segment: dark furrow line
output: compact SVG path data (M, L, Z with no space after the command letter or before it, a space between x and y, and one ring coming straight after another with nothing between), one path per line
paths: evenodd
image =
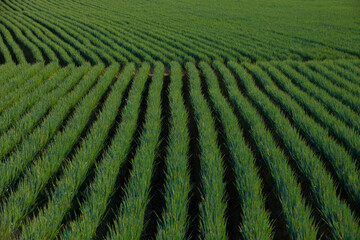
M49 64L50 62L50 60L48 56L47 56L42 48L38 46L34 43L34 45L38 47L40 52L41 52L42 56L42 57L44 60L45 64ZM61 67L64 67L64 65L61 65ZM29 37L28 39L30 40Z
M13 190L14 191L16 191L17 188L19 183L21 182L25 174L25 171L22 171L19 175L18 177L9 187L12 191L6 191L2 197L1 200L4 201L9 197ZM49 141L42 150L38 152L34 158L33 159L35 160L30 162L27 168L28 168L35 164L36 160L51 144L53 141L53 139L50 139ZM36 129L50 113L52 109L51 108L47 110L47 111L40 119L40 120L35 123L35 126L32 131L28 133L29 135L33 133ZM17 151L18 146L21 145L22 141L21 140L14 148L14 149L7 154L6 154L4 158L5 160Z
M302 192L301 192L304 197L306 205L311 207L311 215L314 219L315 223L318 227L318 233L317 237L323 239L329 239L331 235L331 229L325 221L323 216L317 206L316 201L314 194L311 190L311 184L306 177L299 168L296 163L293 157L289 151L286 147L282 138L274 131L274 127L270 120L265 116L261 112L258 107L248 96L245 91L246 91L241 84L241 82L237 75L232 73L233 76L236 80L239 88L244 96L251 101L253 107L255 107L264 120L266 127L272 135L274 140L278 146L285 155L288 160L288 163L292 170L297 181L300 185ZM224 95L230 104L229 95L223 80L219 78L220 85ZM246 140L250 134L248 125L242 129ZM235 110L238 119L241 118L240 122L244 122L243 118L239 112ZM254 143L256 145L255 141Z
M111 87L115 84L116 80L115 78L109 87L99 101L95 109L93 109L91 113L88 121L85 127L81 133L77 141L71 149L65 159L71 160L77 151L80 147L84 139L89 132L93 124L96 122L98 113L100 112L106 99L111 91ZM50 197L48 193L52 192L56 186L55 184L62 174L67 164L67 161L63 161L60 166L56 173L51 177L44 188L38 196L36 200L36 207L33 212L29 213L29 219L33 219L38 213L42 207L46 205L49 201L49 196ZM58 132L62 132L65 127L68 120L72 117L75 110L78 104L71 110L71 111L63 122ZM51 140L42 151L43 153L49 145L50 146L53 140ZM73 201L71 210L69 212L74 209L77 203ZM35 159L37 159L41 154L39 152ZM63 220L67 218L68 215L66 215ZM81 185L80 190L82 186Z
M145 228L143 230L142 234L141 239L155 239L158 231L157 227L163 212L166 207L165 197L163 193L165 192L166 176L166 164L167 150L169 141L170 125L170 120L171 114L170 110L168 92L169 94L170 76L165 76L163 80L163 88L161 92L161 119L162 129L160 135L161 142L158 148L158 156L154 162L155 166L151 181L150 192L149 196L151 200L146 208L144 223Z
M6 63L5 58L1 51L0 52L0 65L3 64L5 64ZM0 35L0 37L1 37L1 36Z
M332 109L325 103L322 102L324 101L319 100L315 97L313 95L309 94L309 95L313 97L322 104L325 109L331 114L345 123L348 127L352 128L351 124L350 124L346 122ZM307 93L307 92L306 88L302 86L294 80L292 78L287 72L281 71L281 69L277 68L282 74L288 78L291 83L301 90ZM334 99L340 103L347 107L352 111L354 110L350 107L346 105L339 100L328 93L330 97ZM297 72L298 73L305 77L306 79L306 76L301 73ZM297 71L296 69L293 70ZM316 85L315 83L314 85ZM354 112L355 114L355 111Z
M107 137L105 145L109 145L109 147L110 147L112 139L115 137L116 131L122 119L123 110L126 104L127 104L127 100L129 95L130 90L134 81L135 73L134 75L129 82L128 86L125 89L123 96L123 98L119 107L119 109L116 117L112 127L111 127ZM124 65L116 76L117 80L119 77L125 66Z
M11 4L4 0L2 2L12 9L14 11L20 12L17 10L19 9L14 8ZM23 8L22 11L24 10Z
M112 138L108 137L97 157L94 164L88 169L87 175L84 181L80 186L78 191L71 203L71 207L68 212L63 219L61 225L62 226L58 236L62 235L61 234L69 224L71 222L75 220L77 216L81 215L80 206L84 203L85 199L86 193L91 184L95 178L95 168L97 163L101 161L103 155L111 145L107 142L111 142ZM68 159L72 159L74 155L80 147L84 140L84 139L89 133L93 125L97 120L105 102L111 92L111 89L118 79L115 77L109 87L101 98L96 108L92 111L87 124L80 136L78 141L73 147L69 155ZM60 169L62 172L66 164L63 164ZM117 113L121 115L122 111L120 107ZM115 128L118 126L114 124L111 128ZM122 102L125 102L125 98L123 96Z
M46 55L45 51L30 38L26 35L28 34L24 34L24 36L36 46L37 46L42 55L42 56L44 60L45 64L49 64L50 63L50 59L49 59L48 55ZM59 65L62 67L66 66L65 62L63 60L56 52L57 51L53 51L57 58L59 62ZM24 26L22 23L18 21L17 22L15 18L14 19L17 23L18 24ZM34 33L30 30L34 35L36 38L36 34ZM47 45L50 49L51 49L51 46ZM39 41L41 41L40 38ZM26 26L25 27L26 29Z
M270 221L273 222L274 230L274 239L279 240L286 239L290 239L290 235L287 231L285 218L283 214L283 209L280 201L278 197L279 195L278 191L276 187L275 182L272 176L270 171L266 165L261 153L257 146L255 141L251 134L251 129L249 124L245 120L241 114L236 110L230 100L225 84L220 76L218 79L220 84L220 88L223 95L227 100L234 110L234 112L242 129L244 138L247 144L250 148L254 156L256 168L259 170L259 175L262 181L263 185L262 191L265 198L265 206L266 210L270 213ZM267 129L271 132L274 141L276 141L277 145L281 144L279 136L275 134L269 120L265 117L256 105L252 100L247 93L245 87L241 83L241 81L236 74L232 73L233 76L236 80L239 89L243 96L247 98L263 119ZM289 160L289 152L285 153Z
M32 39L27 36L28 35L24 33L24 31L19 28L19 24L20 26L24 26L21 22L17 21L15 18L11 19L17 23L12 22L12 24L13 24L21 31L24 36L25 37L38 48L42 55L42 57L44 60L45 64L49 64L50 63L50 59L49 58L41 47L37 45L33 40L32 42ZM58 58L60 57L58 56L57 56ZM62 66L64 66L63 64ZM25 56L26 58L26 55Z
M145 85L144 91L141 98L140 113L137 122L137 126L134 135L133 135L129 153L127 155L123 165L120 170L115 183L116 189L112 195L108 203L105 215L103 216L103 220L97 228L96 233L93 239L104 239L109 231L113 226L116 219L116 215L124 197L124 191L130 175L132 168L132 161L138 147L140 145L139 138L141 135L145 121L145 117L147 109L147 100L149 91L149 87L152 80L151 78L148 78ZM121 121L121 117L120 114L116 121L116 127ZM111 132L112 137L114 137L116 130L115 125ZM125 106L126 101L129 91L127 93L125 99L123 106ZM127 91L131 90L129 85L129 87ZM110 145L110 142L106 144Z
M291 97L291 95L275 80L273 78L270 74L268 74L275 86L286 94L287 94L298 103L309 117L311 118L318 124L322 127L328 130L329 136L337 143L341 146L344 147L351 157L356 164L358 169L360 169L360 160L352 150L347 144L344 139L339 138L336 134L333 129L330 128L323 122L317 117L312 114L308 109L304 103L302 103L296 99ZM260 66L263 71L267 73L265 69ZM325 108L327 107L320 102L319 102ZM335 115L331 114L332 116L337 117ZM345 126L347 124L343 122Z
M330 175L334 183L336 190L337 195L340 196L341 200L346 202L349 207L356 217L360 218L360 210L356 203L353 202L346 191L340 183L339 177L337 176L335 168L332 165L326 158L322 152L317 150L315 146L309 141L307 136L305 132L297 126L291 116L285 110L281 110L282 113L289 121L292 127L297 130L302 139L305 141L307 146L311 148L314 153L321 161L326 170ZM250 71L246 68L244 68L252 77L257 87L270 99L272 103L280 109L282 109L280 104L277 103L267 92L255 75Z
M25 15L33 21L37 23L49 31L55 36L73 48L77 50L76 46L73 46L73 44L67 40L62 36L53 31L51 27L46 26L46 24L45 24L39 20L30 15ZM90 62L92 66L96 64L88 59L81 51L77 51L83 59L84 59ZM104 63L106 67L107 67L105 63Z
M217 134L217 143L220 148L221 153L223 157L223 164L225 168L225 172L224 181L226 185L227 205L226 213L227 224L226 222L227 235L229 239L240 239L241 237L240 231L241 217L242 209L240 196L236 188L236 175L234 171L234 164L229 150L226 143L224 130L222 124L218 115L215 110L214 104L211 99L208 90L208 86L206 82L204 74L200 70L201 87L202 93L204 96L208 105L209 105L214 121Z
M4 43L9 51L11 55L12 60L15 64L19 64L18 60L17 59L15 54L10 46L7 42L5 38L1 32L0 30L0 36L2 39Z
M188 198L189 205L188 208L188 217L187 221L189 224L186 234L186 239L195 240L199 240L200 230L200 212L199 207L201 199L201 178L200 174L201 170L200 158L199 137L199 133L197 125L195 120L195 116L194 109L191 103L189 85L190 87L189 78L186 72L182 79L183 83L182 90L184 101L185 106L188 113L188 126L190 139L189 146L189 160L188 166L190 174L190 180L192 187L189 193Z
M61 67L63 67L67 66L66 62L64 60L56 49L55 50L53 45L46 45L51 49L52 49L58 60ZM41 47L34 43L39 49L42 53L44 59L47 64L50 61L47 55L43 53L43 51L41 48ZM45 42L37 36L37 33L32 29L27 28L30 32L31 31L34 36L38 37L39 41L41 41L45 44L48 44ZM18 16L16 17L14 17L14 21L15 21L19 24L25 27L26 28L26 25L16 19L20 17ZM47 39L51 42L53 42L54 41L49 38ZM39 29L37 30L41 31L43 34L43 30ZM65 48L64 51L66 52ZM31 39L29 38L28 38L29 40ZM25 21L27 21L26 19ZM27 24L29 24L28 22Z
M22 172L10 187L12 191L6 191L4 195L0 200L6 200L13 191L15 191L19 183L23 179L25 172ZM54 107L50 107L46 112L35 124L35 126L31 132L30 131L29 135L36 130L36 129L50 113ZM69 113L64 120L63 123L58 131L59 132L61 132L67 122L72 116L72 114L75 110L78 104L76 104L70 111ZM49 140L49 141L42 150L37 153L33 159L38 159L42 154L42 153L46 151L48 147L52 144L53 140L53 138ZM59 100L64 97L66 97L67 94L72 92L73 90L77 85L78 84L74 84L63 97L62 96ZM17 150L16 146L12 151L5 156L4 159L6 159ZM36 163L33 161L29 164L28 168ZM91 89L95 86L91 86L87 93L91 91ZM52 105L54 106L58 103L57 102ZM17 146L21 144L21 142L17 145ZM81 80L80 78L79 83Z
M124 108L127 102L127 100L134 78L132 78L129 83L125 89L116 117L110 129L107 137L104 144L104 147L99 154L95 162L98 163L101 161L103 155L109 148L115 136L117 128L121 121ZM84 198L89 186L83 185L79 188L80 195L75 196L71 204L77 204L74 206L70 215L67 214L68 220L63 219L62 226L63 226L60 233L58 234L58 238L60 237L62 232L66 230L70 222L74 221L81 213L80 211L80 207L85 200ZM91 168L87 177L85 181L89 181L89 185L93 181L95 177L95 173L94 168ZM115 77L115 81L118 81L118 77L119 77L124 68L124 65L121 70Z
M346 53L359 58L360 56L360 54L356 52L351 51L347 49L343 49L338 47L331 44L327 44L322 42L320 42L313 40L302 37L292 36L287 35L287 34L275 31L271 31L274 33L280 35L285 36L288 38L296 39L302 41L304 41L310 43L319 45L325 47L331 48L334 50L341 52Z
M21 42L17 37L14 32L11 28L7 28L7 29L10 33L12 37L16 43L20 48L23 52L26 59L28 63L34 64L36 62L32 52L31 49L30 49ZM4 25L6 26L5 23Z

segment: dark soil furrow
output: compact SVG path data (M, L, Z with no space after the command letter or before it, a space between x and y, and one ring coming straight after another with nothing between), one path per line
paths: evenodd
M337 141L335 142L346 149L346 150L351 156L354 161L357 165L357 168L360 169L360 158L358 158L354 152L347 144L345 140L346 139L342 139L336 135L336 133L334 129L330 128L318 117L312 114L308 109L305 104L301 103L301 102L294 98L291 98L295 101L300 105L305 112L307 116L311 118L318 124L325 129L327 129L330 137L334 140ZM290 95L287 90L285 90L282 86L278 84L278 82L274 80L272 76L268 75L272 80L272 81L276 86L278 88L285 93ZM263 70L266 72L265 68ZM335 117L332 113L331 115ZM326 108L325 105L324 108Z
M10 45L9 45L4 37L0 31L0 36L2 39L7 48L11 55L12 60L15 64L19 64L19 63L14 52L13 51Z
M66 40L66 39L55 31L53 29L34 17L28 14L26 14L27 17L31 19L35 22L37 23L54 34L54 36L58 37L59 39L72 47L76 49L76 45L75 47L71 42L71 41ZM78 52L82 58L88 61L93 65L97 64L96 63L87 58L83 53L84 52L79 51ZM106 65L106 62L103 63Z
M98 227L94 239L104 239L106 236L109 230L113 226L116 219L116 215L125 195L124 194L126 185L129 179L132 168L132 161L138 147L140 145L139 138L141 135L145 121L145 117L147 109L147 99L149 91L149 87L152 79L148 77L141 99L140 111L135 132L132 138L132 141L130 146L130 150L125 160L123 165L120 170L115 183L116 189L112 195L110 199L107 207L106 212L100 225ZM114 136L116 132L116 127L111 131ZM121 119L120 115L116 122L120 123ZM130 88L126 90L130 91ZM110 141L108 144L111 145ZM126 95L125 99L128 97Z
M224 181L226 184L227 206L226 213L227 225L226 223L227 230L227 234L229 239L240 239L241 237L240 233L241 215L242 212L240 196L236 188L236 178L234 170L234 164L229 150L226 143L226 139L223 127L220 118L216 112L214 104L211 99L208 90L208 86L206 82L204 74L200 74L202 92L211 110L212 116L215 121L215 128L217 133L217 142L220 147L221 153L223 157L223 164L225 168L225 172Z
M342 185L334 167L321 151L319 151L313 143L308 139L308 135L300 128L296 124L287 111L281 110L282 114L287 118L293 128L295 128L301 137L306 143L307 146L311 148L311 149L315 154L321 161L326 170L330 174L336 188L337 195L340 196L340 199L346 202L354 213L359 219L360 213L360 207L355 203L351 200L346 191ZM246 69L247 71L253 78L257 87L269 98L274 105L281 109L281 105L274 100L267 92L255 75ZM271 121L268 119L269 123L271 127Z
M274 131L274 127L270 120L266 116L261 114L263 116L265 124L267 128L271 133L278 146L282 151L288 159L288 163L293 171L297 181L300 184L302 192L302 196L304 196L306 205L311 207L311 213L313 218L314 216L315 224L319 227L318 233L318 237L322 236L324 239L328 239L331 233L331 229L324 220L322 214L318 208L316 203L316 199L313 192L311 190L311 183L307 179L307 178L298 167L295 160L289 151L286 147L282 138ZM252 101L253 105L257 109L260 114L261 112L254 102L250 99ZM237 78L238 86L240 85L240 80ZM235 73L233 76L236 78Z
M234 110L235 114L238 118L239 124L242 128L244 138L246 142L251 149L254 156L256 166L259 171L259 175L262 181L263 185L262 191L265 198L265 207L268 212L270 212L270 221L273 222L274 230L274 239L290 239L290 235L287 231L285 217L284 217L281 203L278 197L279 195L278 191L276 187L275 182L269 169L266 165L261 153L257 146L255 141L251 134L251 129L249 124L245 120L241 114L236 110ZM242 94L244 96L251 102L252 106L256 108L258 113L263 117L266 127L272 134L274 140L280 145L280 137L278 136L271 130L272 128L269 124L269 122L256 105L251 99L247 93L245 87L241 83L240 79L234 73L233 76L237 81L238 87ZM219 80L221 90L223 94L227 99L229 103L233 106L229 99L229 95L223 82L222 78L218 78Z
M168 95L170 80L170 76L165 76L164 81L163 88L161 94L161 104L162 110L161 114L162 128L160 135L161 142L158 148L158 156L155 160L154 164L155 164L154 170L151 181L150 192L150 201L146 209L144 224L145 228L143 230L141 239L154 239L157 233L157 226L163 211L166 207L165 198L163 193L165 192L166 176L166 163L167 149L169 140L170 122L171 113L170 112L169 99Z
M53 191L56 186L55 185L56 181L60 178L67 163L66 162L62 162L58 170L49 180L46 184L43 190L41 191L36 200L36 208L29 214L29 218L32 219L37 216L39 212L49 201L49 197L50 197L49 193ZM75 154L77 149L79 149L84 138L91 128L91 127L97 118L97 114L101 111L102 106L109 92L110 86L109 88L99 101L97 107L92 111L89 119L85 127L82 131L77 141L71 149L65 158L66 159L71 159ZM66 127L67 123L73 116L77 108L81 101L81 99L69 112L65 118L62 122L62 124L57 132L63 132ZM41 156L42 153L50 146L53 141L53 138L47 144L43 150L37 154L36 159ZM86 96L97 84L93 84L87 91ZM75 85L68 91L70 92L77 86ZM115 80L111 83L111 87L114 84Z
M27 61L27 62L32 64L36 62L32 52L31 49L30 49L21 42L17 37L14 32L11 28L7 28L14 40L18 45L23 52L25 57Z
M199 134L197 125L195 120L195 116L194 109L191 103L189 85L190 87L189 79L187 73L182 77L183 85L182 90L184 101L185 106L188 113L188 126L190 139L189 146L189 162L188 166L190 174L190 180L192 187L188 197L189 201L188 216L187 222L189 223L188 229L186 235L186 239L195 240L199 239L200 231L200 213L199 206L201 199L201 178L200 174L201 170L200 157L199 138Z
M105 143L104 142L104 146L98 154L94 165L89 168L85 181L81 185L77 193L73 199L71 205L72 206L68 213L64 218L61 225L63 231L70 222L75 220L80 214L80 206L85 200L86 193L89 187L93 181L95 177L95 164L99 162L101 161L103 153L106 152L110 145ZM89 118L88 122L86 126L82 132L77 143L75 144L70 153L68 159L72 159L74 155L81 146L83 140L89 133L93 124L95 123L98 118L103 106L111 91L112 86L114 85L118 78L114 78L113 81L101 98L98 104L91 114ZM105 142L111 142L112 138L108 136ZM122 109L118 109L120 115L122 113ZM115 124L111 128L116 128ZM124 96L122 101L125 101ZM63 165L60 169L63 169Z

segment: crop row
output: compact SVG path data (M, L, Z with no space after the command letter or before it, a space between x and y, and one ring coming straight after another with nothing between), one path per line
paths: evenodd
M92 3L67 1L60 3L53 1L47 1L41 4L36 1L29 0L25 1L7 0L1 2L0 9L4 13L0 19L0 57L1 62L31 63L36 62L58 62L62 65L73 63L80 65L87 61L93 64L105 63L107 66L115 62L123 64L134 62L139 66L143 60L154 64L156 60L168 63L172 60L180 62L193 62L204 61L209 63L214 60L224 61L243 61L284 60L288 59L299 60L333 58L353 58L358 57L359 53L347 47L340 47L336 42L326 43L304 39L280 32L275 31L266 35L266 45L263 35L259 32L248 29L233 29L231 36L225 37L224 31L215 26L216 30L198 27L195 34L192 25L184 24L186 16L181 16L182 20L175 23L169 17L167 13L160 13L147 19L139 18L125 7L116 10L106 9L107 13L105 17L101 9L103 4L99 1L93 1ZM168 20L159 22L157 18ZM338 39L341 43L344 39ZM317 49L321 48L321 54ZM336 78L331 78L336 82Z
M359 182L360 134L358 122L360 115L356 107L358 96L358 61L328 61L321 62L261 62L257 64L215 61L210 64L206 61L186 63L184 77L180 63L170 63L170 77L164 76L165 65L155 61L153 74L149 75L151 64L144 62L137 71L135 63L128 63L122 66L113 62L107 67L102 63L92 66L88 63L78 66L71 64L61 68L58 62L15 65L11 63L0 65L0 80L4 83L0 89L1 130L0 135L0 238L43 239L139 239L151 236L157 239L166 239L170 236L175 239L230 239L240 237L244 239L316 239L320 236L339 239L358 239L360 235L359 219L360 189ZM161 195L164 201L153 202Z

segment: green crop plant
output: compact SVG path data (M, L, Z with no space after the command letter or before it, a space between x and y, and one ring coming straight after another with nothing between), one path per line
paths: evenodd
M300 137L298 132L293 128L289 122L281 112L279 108L272 104L270 99L257 88L254 81L249 74L246 73L244 69L237 65L232 64L232 67L241 78L243 84L250 96L257 105L273 123L276 131L283 140L285 145L290 152L299 167L308 178L311 183L313 192L317 199L317 203L322 211L326 219L326 221L332 229L333 235L339 238L343 238L356 239L360 232L356 226L357 224L353 214L344 202L340 201L336 193L336 189L330 176L326 171L320 160L307 145L304 140Z
M360 97L360 87L357 85L347 81L344 81L344 79L335 73L320 65L319 63L315 62L309 62L307 65L312 69L318 72L319 73L335 85L341 88L358 97Z
M258 175L258 170L255 165L255 161L250 149L246 144L238 124L237 118L234 114L230 105L222 95L219 86L216 76L209 65L201 61L200 66L205 76L206 81L208 85L209 93L210 97L221 120L224 130L227 144L233 161L236 178L236 186L242 200L242 205L243 217L242 224L239 228L244 239L273 239L272 228L269 219L269 214L265 209L265 200L262 194L261 181ZM221 62L214 62L214 65L227 77L227 71Z
M61 84L65 78L69 75L72 70L74 70L74 65L70 65L63 68L46 82L46 83L41 86L37 88L32 92L25 95L21 99L5 110L1 116L3 121L0 126L0 129L7 129L13 125L18 119L25 115L26 112L35 104L50 92L59 87L66 87Z
M345 143L347 147L351 150L355 156L360 157L360 135L355 131L349 127L343 122L332 115L328 113L328 112L324 106L306 93L300 90L293 85L290 80L285 77L281 72L277 70L269 64L263 62L260 66L264 68L278 85L295 100L319 122L325 127L341 141ZM282 90L274 90L277 92Z
M132 168L129 179L125 188L123 202L119 208L114 224L114 228L110 230L107 239L132 239L136 240L140 239L143 230L146 225L144 221L146 208L150 200L150 186L154 168L154 162L157 156L161 130L161 92L163 84L163 79L164 67L162 63L156 62L155 64L154 75L151 82L147 99L148 104L146 112L145 121L142 134L139 138L140 145L137 149L134 157L132 161Z
M349 126L355 129L360 133L360 116L354 112L351 108L343 104L337 99L331 96L324 90L312 83L304 76L299 73L293 69L286 63L273 63L273 65L283 72L288 78L298 86L305 92L306 92L324 105L325 105L328 110L336 116L343 121Z
M203 238L208 239L226 239L226 221L225 217L226 201L225 183L223 180L225 172L222 160L222 155L219 147L217 143L217 133L215 129L215 123L212 117L210 109L201 91L201 85L198 71L194 64L188 63L185 65L189 75L191 102L194 108L196 122L199 130L199 138L201 174L201 179L202 187L201 189L202 199L200 203L200 216L201 220L200 233Z
M164 212L159 225L159 231L157 235L157 239L166 239L170 236L175 240L185 239L186 235L186 232L189 225L187 221L188 196L191 190L190 179L190 174L188 164L188 156L190 139L188 127L188 114L186 110L181 89L182 89L182 81L181 68L180 64L176 62L171 62L171 81L169 87L169 104L171 114L170 121L169 145L167 149L166 166L167 171L166 178L165 198L166 204L166 209Z
M71 223L69 228L62 235L61 239L91 239L94 235L97 228L106 212L106 208L110 198L115 188L114 184L115 184L117 174L123 161L119 161L114 152L111 151L115 148L110 148L109 152L104 155L104 159L100 163L96 165L96 176L95 180L90 186L86 196L86 202L81 207L81 215L82 217ZM105 115L109 116L107 121L114 121L114 116L119 108L121 103L121 99L128 84L133 76L132 73L134 69L134 64L129 64L124 69L113 87L102 112ZM128 96L131 98L135 97L134 91ZM108 126L114 125L114 122L110 124L105 122L102 124L108 124ZM114 145L118 144L114 141Z
M56 62L47 65L40 71L35 75L27 80L25 83L20 86L15 90L9 93L5 96L0 99L0 113L3 113L3 111L27 94L30 93L41 85L45 82L53 75L59 70L59 66Z
M312 82L329 93L329 95L330 95L338 99L344 104L348 106L354 110L357 114L360 114L360 99L356 96L337 86L318 73L310 69L304 65L302 64L294 64L290 63L291 66L299 72L303 74Z
M261 116L253 106L250 100L244 97L238 88L234 77L229 70L223 69L222 72L224 83L229 94L230 101L241 114L249 125L251 134L254 139L266 165L270 171L275 184L279 193L279 199L282 205L285 219L289 227L289 234L294 239L316 239L317 231L309 208L305 206L305 201L301 194L301 188L294 175L283 152L274 141L273 137L269 130L265 127L265 123ZM240 79L244 85L249 95L256 94L253 89L245 85L246 81L253 81L241 66L229 61L228 66Z
M18 73L18 74L7 81L4 85L0 86L0 99L2 99L6 95L14 91L20 87L32 77L38 73L38 72L44 68L44 64L42 63L38 63L33 65L32 65L27 69Z
M62 220L70 207L70 204L80 186L86 178L87 172L91 166L93 166L104 143L107 135L110 129L111 122L104 124L104 121L112 121L115 119L108 119L109 116L101 114L97 122L96 121L90 130L89 134L84 140L72 159L65 168L63 174L52 194L52 199L40 212L37 217L29 221L24 224L22 238L53 238L57 235ZM99 84L94 88L93 93L98 95L98 99L105 91L112 81L112 78L115 74L114 69L110 69L102 78L102 83L108 83L106 84ZM140 83L144 83L149 69L149 65L145 64L138 75ZM45 223L47 227L43 228Z

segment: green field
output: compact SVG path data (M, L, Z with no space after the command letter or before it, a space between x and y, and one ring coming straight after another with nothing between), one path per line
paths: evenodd
M260 239L360 239L360 2L356 0L222 0L132 0L62 0L0 0L0 239L80 239L160 239L211 239Z

